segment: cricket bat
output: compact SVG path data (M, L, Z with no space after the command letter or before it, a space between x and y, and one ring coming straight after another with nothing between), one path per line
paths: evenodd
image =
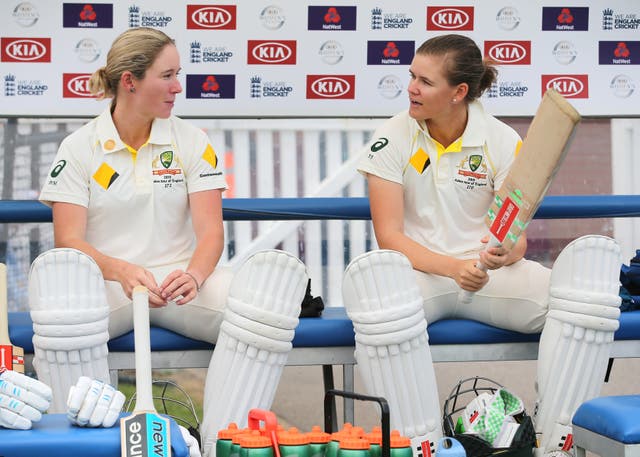
M553 89L548 89L545 93L524 139L519 152L502 186L497 192L485 218L490 234L490 240L486 247L503 246L510 250L531 220L544 197L566 154L575 129L581 118L579 114L568 101ZM462 290L459 295L459 303L469 303L473 296L472 292ZM487 268L479 262L477 266L485 272Z
M169 419L158 414L154 407L152 391L152 379L150 343L150 330L148 292L147 288L143 286L136 286L133 291L133 311L136 377L136 403L132 414L120 420L121 434L121 457L171 457L171 451Z
M0 263L0 372L4 369L24 373L24 352L23 348L13 345L10 340L8 328L8 309L7 286L7 273L5 264Z

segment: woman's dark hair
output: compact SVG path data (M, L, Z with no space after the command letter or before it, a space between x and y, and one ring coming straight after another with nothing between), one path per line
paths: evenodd
M461 83L466 83L469 87L466 99L472 101L478 98L496 81L498 72L491 60L483 58L481 51L473 40L463 35L449 34L437 36L426 41L416 50L416 55L432 55L445 57L445 76L450 86L455 86Z

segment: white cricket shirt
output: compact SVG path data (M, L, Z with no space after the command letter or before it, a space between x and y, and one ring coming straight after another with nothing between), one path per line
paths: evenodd
M155 267L189 259L195 246L195 237L189 210L188 194L205 190L226 188L222 165L204 132L177 117L154 120L148 141L136 151L122 143L108 110L64 139L41 192L40 200L49 205L53 202L73 203L87 208L86 241L105 254L147 267Z
M419 122L409 116L408 111L402 112L385 122L375 133L370 143L365 147L357 170L364 174L371 174L402 185L404 189L404 229L406 235L435 252L461 258L473 257L484 247L479 240L489 232L483 220L495 194L504 180L521 144L520 136L510 127L485 112L480 102L475 101L469 104L467 125L461 137L446 148L431 138L424 122Z

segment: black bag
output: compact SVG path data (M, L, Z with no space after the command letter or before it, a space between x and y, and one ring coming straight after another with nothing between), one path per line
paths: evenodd
M307 286L306 293L301 304L301 311L298 317L319 317L324 309L324 305L323 300L320 296L314 297L311 294L311 279L309 279Z

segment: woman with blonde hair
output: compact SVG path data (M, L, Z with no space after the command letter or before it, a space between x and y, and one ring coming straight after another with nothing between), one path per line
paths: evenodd
M116 38L108 54L106 65L94 73L90 80L90 90L100 98L112 98L109 108L63 141L39 199L52 207L56 249L43 254L34 261L30 277L30 310L42 313L34 341L38 378L53 386L53 409L63 409L67 391L81 374L108 381L106 341L132 330L132 289L140 284L148 289L151 323L199 340L217 343L207 376L202 431L205 455L213 451L217 431L232 421L245 423L249 408L269 408L292 340L307 282L306 268L296 257L276 249L255 254L235 271L217 265L223 250L222 193L226 186L221 163L205 132L171 114L182 88L179 78L180 60L174 41L161 31L149 28L129 29ZM96 273L103 278L90 288L73 279ZM75 317L63 322L53 314L60 309L74 309ZM75 363L77 351L85 355ZM57 332L46 331L55 324Z

